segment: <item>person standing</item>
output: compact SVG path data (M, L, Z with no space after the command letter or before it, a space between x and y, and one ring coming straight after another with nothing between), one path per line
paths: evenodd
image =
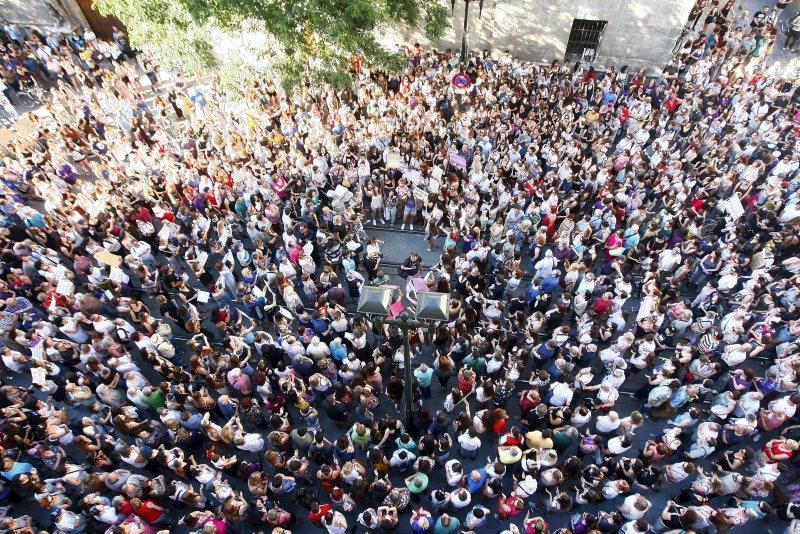
M420 271L422 264L420 256L417 252L412 252L408 258L401 264L398 270L398 274L405 279L417 275Z
M796 48L800 42L800 11L789 21L788 35L784 45L783 50L789 50L793 52L797 52Z
M458 518L452 517L445 513L438 518L434 527L434 534L451 534L458 531L460 528L461 524Z
M433 375L433 369L429 367L423 362L414 372L414 376L419 384L423 399L431 399L431 383Z

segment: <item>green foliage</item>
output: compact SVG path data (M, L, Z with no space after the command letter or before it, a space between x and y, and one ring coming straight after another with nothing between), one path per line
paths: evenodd
M189 70L216 67L213 39L226 35L236 37L247 22L255 22L270 39L270 50L263 59L280 78L284 87L295 87L304 82L330 84L341 89L351 83L349 68L353 57L359 57L365 66L396 70L404 65L404 59L383 49L376 41L376 32L392 26L402 25L424 29L429 40L438 40L449 26L449 11L436 0L94 0L94 7L103 14L117 16L127 28L132 46L153 51L169 66L178 66Z

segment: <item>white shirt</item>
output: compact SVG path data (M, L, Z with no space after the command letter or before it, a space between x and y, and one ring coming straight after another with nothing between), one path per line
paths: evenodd
M473 438L469 434L465 433L458 436L458 441L462 448L467 451L475 451L481 447L481 440L477 436Z
M573 396L573 392L568 383L556 382L551 387L551 397L550 404L557 407L566 406L571 403Z
M264 441L263 437L259 434L255 433L246 433L244 436L244 443L238 446L239 449L252 452L260 452L264 447Z
M606 415L602 415L597 418L596 427L598 432L605 433L611 432L617 429L620 425L621 421L618 419L612 420L610 416Z

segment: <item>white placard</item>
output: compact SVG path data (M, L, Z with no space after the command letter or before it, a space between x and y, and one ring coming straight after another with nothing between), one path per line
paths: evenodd
M44 361L44 352L43 348L41 344L39 344L31 348L31 352L33 360L38 361Z
M197 299L199 303L209 303L210 293L205 291L198 291L197 294Z
M171 234L171 229L169 225L167 224L163 224L157 235L161 239L166 240L164 241L168 240Z
M109 279L118 284L125 283L129 282L129 277L122 270L117 267L111 266L110 270Z
M723 202L723 206L726 212L735 220L742 216L745 211L740 199L738 195L734 195Z
M105 290L104 293L106 297L110 300L112 300L114 297L113 293L109 290Z
M336 187L333 193L333 199L339 199L349 201L348 194L351 199L353 197L352 192L347 188L340 184L336 186Z
M32 367L30 370L33 384L43 386L46 384L46 378L47 374L45 369L38 367Z
M253 286L251 290L252 295L256 297L256 298L260 298L264 296L264 292L259 288L257 286Z
M68 279L64 278L59 281L56 288L56 292L61 295L67 296L68 297L73 295L75 287L72 281Z
M444 173L443 169L437 166L438 167L434 167L431 171L431 175L433 179L439 180L443 177Z
M399 150L390 150L387 155L386 162L386 167L390 169L395 168L401 168L401 156Z
M750 267L753 271L761 268L765 263L766 255L763 250L753 255L750 263Z
M413 169L409 169L403 173L403 177L413 185L418 185L423 179L422 174L417 170Z
M242 101L235 104L231 107L231 114L236 117L240 117L247 112L247 101Z
M204 251L201 251L197 253L197 261L200 268L204 267L207 261L208 257L208 253Z
M63 280L67 275L68 271L66 267L62 265L58 265L55 271L54 272L54 276L56 280Z
M650 156L650 163L652 168L656 167L661 163L662 159L660 152L656 151Z
M429 181L428 185L428 189L430 192L439 193L441 186L441 182L439 179L432 177Z
M90 217L97 217L103 210L103 206L100 202L94 201L89 204L86 209Z

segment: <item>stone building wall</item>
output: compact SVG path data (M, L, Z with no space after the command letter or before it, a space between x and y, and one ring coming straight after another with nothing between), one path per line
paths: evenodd
M0 0L0 20L9 21L20 26L31 26L45 32L69 32L86 26L87 22L80 7L75 0Z
M608 20L598 49L595 64L602 66L628 66L633 69L644 67L651 71L656 71L663 67L687 19L695 0L485 0L482 16L478 18L478 2L470 3L468 47L475 49L489 48L495 51L507 50L525 60L550 62L554 59L564 59L573 19ZM380 42L389 47L419 42L426 46L434 45L440 48L460 49L463 20L464 5L462 0L457 0L451 28L439 43L428 43L422 33L391 29L382 33ZM444 0L443 4L450 8L450 0Z

